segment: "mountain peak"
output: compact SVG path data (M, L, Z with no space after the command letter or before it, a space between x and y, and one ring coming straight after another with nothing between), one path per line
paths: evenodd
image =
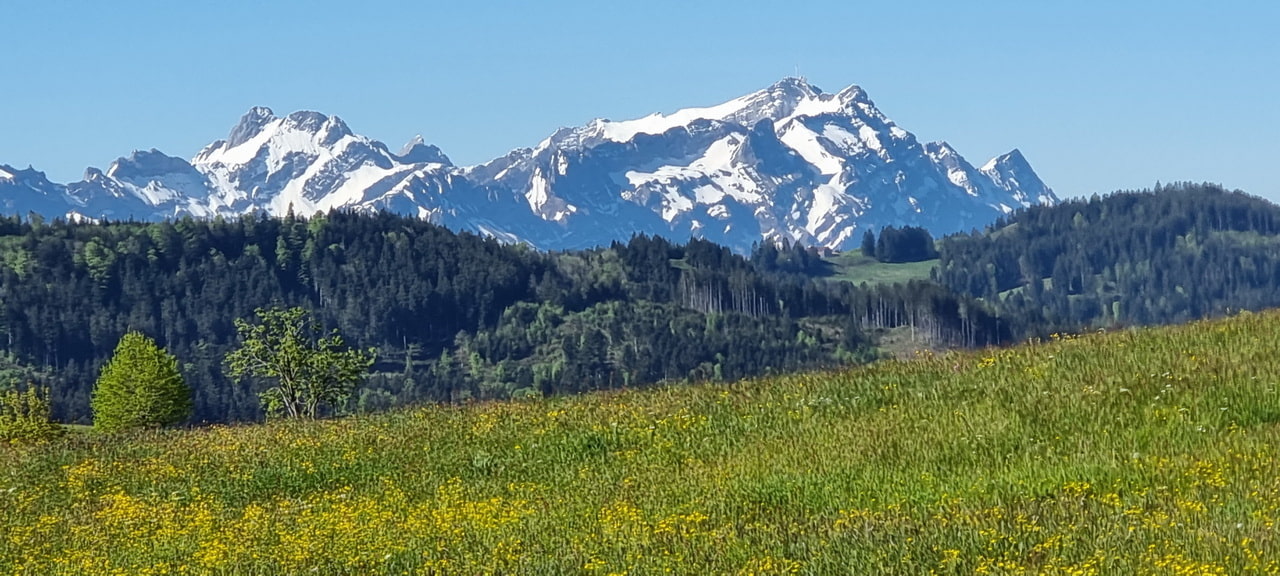
M1025 164L1023 165L1029 164L1019 148L1015 148L999 158L1012 163Z
M992 159L979 170L999 186L1007 190L1014 191L1041 204L1056 204L1059 200L1056 195L1039 177L1018 148Z
M790 95L794 97L813 97L824 93L823 91L815 85L811 84L803 77L795 77L787 76L762 91L777 94L781 94Z
M882 114L857 84L829 94L802 77L789 77L710 106L685 108L624 121L599 120L559 130L533 148L521 148L479 166L459 168L438 148L417 135L396 153L381 142L353 133L339 117L305 109L278 116L268 107L251 107L233 128L228 139L211 143L188 162L153 150L136 151L102 171L88 170L82 183L51 185L32 173L0 166L0 193L31 188L52 193L40 208L55 216L67 212L61 202L87 216L162 218L185 214L205 216L263 211L282 215L291 204L300 213L337 209L412 213L441 224L550 249L603 245L630 231L680 237L697 236L743 249L766 238L836 248L849 247L862 230L890 224L924 226L937 235L981 226L1019 207L1057 201L1017 149L995 158L978 170L945 141L923 143Z
M309 134L320 136L320 142L325 146L331 146L344 137L355 135L342 119L335 115L331 116L315 111L304 110L294 112L288 115L283 122L284 127Z
M119 158L111 164L105 174L108 177L128 182L141 181L154 177L167 174L188 173L192 171L191 165L183 159L169 156L153 148L145 151L135 151L125 158Z
M643 118L622 121L594 120L584 128L563 129L552 136L550 142L574 147L606 140L622 142L630 140L637 134L660 134L672 128L683 126L687 127L699 120L710 120L750 127L765 119L779 120L802 110L813 112L826 111L838 102L819 88L798 77L786 77L763 89L713 106L681 109L669 114L655 113Z
M986 172L1002 170L1006 171L1010 170L1029 171L1031 170L1030 164L1018 148L1015 148L1009 152L991 159L980 169Z
M859 85L850 85L836 94L836 97L841 101L846 103L853 102L870 102L868 95Z
M401 162L417 164L418 163L437 163L452 166L452 163L442 150L436 146L427 144L421 135L417 135L407 143L395 157Z
M404 156L410 153L416 147L425 145L425 141L421 134L416 135L402 147L399 153L400 156Z
M266 107L255 106L243 115L228 137L228 147L235 147L247 141L257 134L268 124L277 119L272 110Z

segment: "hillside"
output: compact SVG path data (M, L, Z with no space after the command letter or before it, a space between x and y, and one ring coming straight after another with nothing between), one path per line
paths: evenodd
M938 264L937 260L927 260L918 262L892 263L881 262L855 251L842 253L826 259L833 267L833 279L850 282L856 285L865 283L870 284L903 284L913 281L926 281L930 279L930 271Z
M1012 214L981 233L950 236L941 242L936 279L953 291L999 303L1002 316L1021 323L1016 332L1029 335L1102 326L1178 323L1237 310L1280 307L1280 207L1266 200L1210 184L1181 183L1157 188L1068 201L1052 207L1034 207Z
M809 257L798 245L758 264L702 239L680 244L642 235L595 250L547 253L466 233L456 233L418 218L383 213L356 214L337 211L309 218L248 216L232 219L86 223L42 222L0 217L0 354L59 376L53 387L54 415L63 422L88 422L88 391L126 329L141 330L179 358L185 380L195 390L195 422L245 421L259 418L258 383L228 381L222 359L236 343L233 321L252 316L255 308L279 304L305 307L355 346L377 348L380 363L346 409L372 411L413 403L560 394L698 379L732 380L765 373L860 363L875 358L873 331L914 322L922 335L942 343L980 345L1008 340L984 306L931 284L903 290L842 285L785 271L791 262Z
M679 574L826 574L858 569L875 574L1274 574L1280 547L1273 528L1280 515L1280 405L1274 376L1280 373L1280 313L1269 312L1166 328L1056 338L1034 345L739 382L400 411L375 417L163 432L120 438L79 437L65 445L0 452L0 568L19 574L478 574L482 573Z

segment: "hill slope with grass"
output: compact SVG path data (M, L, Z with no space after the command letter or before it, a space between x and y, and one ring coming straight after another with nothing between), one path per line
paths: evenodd
M832 279L849 282L856 285L865 283L870 284L903 284L913 281L930 281L930 271L937 266L938 260L934 259L916 262L894 263L879 262L874 258L866 256L858 252L847 252L826 259L832 266Z
M741 382L406 410L372 417L160 432L120 437L82 435L44 448L0 450L0 572L21 574L435 574L530 573L825 574L857 571L878 574L1262 574L1280 570L1275 524L1280 515L1280 397L1278 393L1280 313L1270 312L1173 327L1063 338L1002 350L929 356L835 372L806 373Z

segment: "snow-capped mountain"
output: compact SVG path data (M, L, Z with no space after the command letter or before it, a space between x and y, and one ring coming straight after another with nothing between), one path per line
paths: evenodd
M355 134L339 117L304 111L278 117L268 108L252 108L224 139L206 146L189 162L150 149L116 161L104 172L90 167L82 181L63 186L48 182L41 173L0 166L0 207L9 212L31 211L53 216L72 214L96 218L160 218L186 214L201 217L257 211L306 214L333 209L386 210L415 215L449 226L551 249L587 247L645 232L674 238L703 237L743 250L765 238L843 249L855 244L861 230L889 225L919 225L939 234L979 227L1016 208L1058 200L1016 149L976 169L946 143L922 143L883 115L858 86L828 94L800 79L789 78L765 89L716 106L688 109L627 121L594 120L584 126L559 130L533 148L522 148L479 166L456 167L440 149L416 138L395 154L380 142Z
M71 200L67 195L65 187L49 181L44 173L31 169L19 170L8 165L0 164L0 212L25 216L30 213L48 216L58 216L66 213Z

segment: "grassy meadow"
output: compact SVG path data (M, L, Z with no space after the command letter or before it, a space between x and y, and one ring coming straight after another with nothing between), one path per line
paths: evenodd
M1264 313L1170 328L1097 334L984 352L929 355L842 371L791 375L742 382L455 407L427 407L371 417L195 429L112 437L79 433L48 447L0 449L0 575L296 574L1029 574L1280 574L1280 464L1280 313Z
M937 259L918 262L902 263L882 263L857 251L849 251L825 260L832 265L832 279L857 284L885 284L906 283L913 280L929 280L930 272L938 263Z

